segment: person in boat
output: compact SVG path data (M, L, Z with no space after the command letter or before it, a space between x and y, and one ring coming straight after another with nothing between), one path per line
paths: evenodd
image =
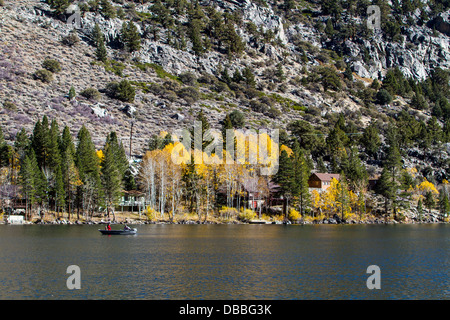
M125 224L124 229L125 230L131 230L131 228Z
M111 230L111 227L109 222L105 228L107 230Z

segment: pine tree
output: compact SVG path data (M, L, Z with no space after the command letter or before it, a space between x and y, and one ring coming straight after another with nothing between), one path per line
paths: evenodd
M56 168L55 177L55 184L53 192L54 192L55 196L55 207L58 208L57 210L65 207L65 191L63 177L61 167L61 165L57 165L59 166Z
M4 139L3 132L0 126L0 167L7 166L9 165L9 162L11 150L10 149L12 148L9 147Z
M365 128L362 137L361 142L361 146L365 147L365 151L369 156L374 157L378 154L381 143L379 132L375 124L376 123L371 123L370 125Z
M125 183L126 175L129 168L129 164L128 159L126 155L123 143L119 143L118 138L116 132L113 131L107 136L105 148L106 151L106 146L109 146L110 150L113 154L113 159L115 160L117 169L119 170L119 173L123 183Z
M98 43L97 48L95 53L96 57L97 60L103 62L104 64L107 60L107 51L104 42L102 38L101 37Z
M243 71L242 75L247 86L251 87L255 87L256 83L255 78L252 72L249 67L245 67Z
M397 180L399 171L401 167L401 161L402 159L399 151L396 145L392 145L388 147L387 155L383 169L387 170L389 177L391 181L389 185L389 197L392 202L392 208L395 219L396 217L396 194L398 186Z
M418 217L419 221L422 221L423 211L423 206L422 199L419 199L417 207Z
M387 167L384 167L383 169L380 177L377 184L377 193L381 194L384 197L385 201L385 213L387 219L388 213L388 205L389 201L393 202L396 195L396 186L392 179L390 172Z
M98 24L96 23L91 33L91 38L93 42L95 47L99 47L98 46L102 40L104 43L105 38Z
M50 8L54 10L53 13L56 15L60 15L64 13L67 9L68 8L70 3L69 0L48 0L46 1L50 4Z
M113 216L114 214L114 207L117 203L121 194L123 185L122 182L122 177L115 158L116 152L110 144L106 144L104 152L104 158L101 164L101 168L103 192L105 200L108 216L109 217L112 208ZM114 216L113 221L115 220L115 216Z
M225 117L225 118L222 125L222 136L225 142L226 136L227 129L233 129L233 125L231 121L230 115L228 113Z
M431 209L435 206L435 201L434 196L432 192L433 191L429 191L425 194L424 205L429 208L429 213L431 213Z
M101 6L100 13L107 19L111 19L116 17L116 14L117 12L115 8L110 2L109 0L101 0L100 4Z
M14 148L16 151L20 160L23 160L27 151L30 146L30 140L24 128L20 128L22 129L17 133L14 144Z
M79 185L77 189L77 198L76 198L78 210L77 212L85 205L84 200L88 190L93 192L89 196L93 198L93 202L98 201L100 194L99 195L101 180L100 182L99 161L89 131L83 125L79 132L77 137L78 141L78 145L77 145L75 162L81 182L82 182L83 186Z
M48 146L48 155L47 166L54 172L56 172L56 169L59 165L60 167L61 159L59 144L59 127L56 121L57 120L52 120L49 133Z
M35 189L34 189L33 166L32 161L29 155L27 153L21 163L20 172L19 174L20 178L20 184L22 188L22 195L26 202L26 212L27 216L30 216L30 210L31 206L34 201L34 193ZM31 153L35 154L31 149Z
M122 28L120 34L120 40L124 47L126 51L131 53L132 52L140 50L141 40L141 39L140 35L136 26L132 21L128 21L123 23Z
M293 151L293 181L294 195L298 197L299 206L301 215L303 215L305 207L310 204L310 200L309 189L308 181L310 176L310 169L308 166L303 152L300 148L299 143L295 140Z
M204 47L201 35L201 21L194 19L189 22L189 37L192 43L192 49L197 56L202 56L205 51L206 51Z
M74 87L72 85L69 91L69 95L68 93L69 100L71 100L75 98L76 96L76 92Z
M43 116L42 122L38 121L36 122L31 140L31 146L34 151L38 165L41 168L46 167L47 163L48 154L49 138L49 133L48 120L47 116Z
M286 218L288 210L289 204L289 200L292 198L294 189L294 179L293 181L294 174L293 165L292 161L284 149L279 156L278 166L279 164L278 170L273 179L274 183L279 184L279 191L280 195L284 197L285 200L283 206L283 213Z
M446 217L450 214L450 203L447 195L445 191L442 190L440 193L439 202L439 207L441 216L441 220L442 219Z
M345 175L349 181L350 189L354 191L358 191L359 189L363 189L367 182L368 175L366 169L364 165L359 157L358 151L356 147L352 147L350 150L350 155L348 161L348 165L345 169Z

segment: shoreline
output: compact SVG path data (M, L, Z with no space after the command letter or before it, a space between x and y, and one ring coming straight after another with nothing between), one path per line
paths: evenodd
M225 225L234 224L250 225L254 224L263 225L273 224L282 225L357 225L408 224L448 224L450 221L442 221L435 217L428 217L420 221L413 219L408 219L401 221L394 220L392 217L385 218L372 216L361 220L357 219L350 219L343 221L337 216L327 218L310 220L310 217L300 219L293 221L281 219L279 216L272 219L252 219L248 220L230 219L223 219L215 217L209 217L205 220L200 221L196 218L183 216L175 217L172 222L170 219L157 219L151 220L145 217L138 218L132 214L116 214L115 221L104 219L106 218L95 217L89 220L83 219L72 219L49 217L43 220L38 216L32 217L31 221L23 221L20 225L105 225L109 223L112 225L122 225L126 224L131 225L160 224L160 225L171 224L189 225L200 224L221 224ZM5 225L9 224L5 219L0 219L0 223Z

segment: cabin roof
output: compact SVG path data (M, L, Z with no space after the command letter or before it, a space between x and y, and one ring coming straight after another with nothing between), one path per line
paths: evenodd
M314 176L315 175L319 180L324 181L330 181L334 178L338 180L339 180L340 176L339 174L320 173L319 173L313 173L312 176Z

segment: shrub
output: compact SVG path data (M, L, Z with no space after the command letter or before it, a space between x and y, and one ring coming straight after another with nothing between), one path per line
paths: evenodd
M35 80L39 80L45 83L50 83L53 79L53 74L49 71L45 69L39 69L41 70L37 70L33 75L33 76Z
M73 46L80 42L80 40L78 36L75 32L70 32L67 36L63 37L62 42L64 44L68 46Z
M237 209L224 206L219 210L219 215L221 218L228 219L235 218L238 213Z
M240 128L244 127L245 123L245 117L243 113L238 110L233 110L229 115L231 122L234 128Z
M244 221L248 221L253 219L256 218L256 214L253 210L249 209L244 209L246 210L241 211L238 216L239 220Z
M130 82L126 80L122 80L120 83L114 82L108 83L106 89L106 93L109 97L120 100L124 102L133 102L135 97L135 91L134 87L130 84Z
M149 206L148 205L144 212L147 217L149 221L155 221L156 219L157 211L152 208Z
M101 97L101 95L99 91L97 89L93 88L88 88L79 93L81 95L87 99L92 100L98 101Z
M392 101L392 97L389 92L385 89L380 89L377 94L376 96L376 100L378 104L384 105L389 103Z
M296 221L296 220L300 219L301 215L300 217L300 212L292 208L290 208L288 216L288 219L292 221Z
M186 72L179 75L179 78L182 83L189 86L193 86L197 85L197 77L192 73L190 72Z
M268 111L269 109L270 108L266 105L257 100L251 100L250 103L250 107L253 111L261 113L264 113Z
M69 91L69 95L68 93L69 100L71 100L76 97L76 92L74 87L72 85Z
M3 103L3 107L8 110L12 111L16 111L17 110L17 106L12 102L10 101L6 101Z
M210 74L204 73L199 77L197 81L200 83L206 84L210 84L211 85L215 83L216 83L216 77Z
M61 66L59 62L59 61L52 59L45 59L42 65L44 69L45 69L53 73L56 73L61 71Z
M177 91L177 95L181 98L185 99L188 102L192 102L189 100L192 100L194 102L200 99L200 94L199 92L195 87L189 86L190 87L185 87Z

